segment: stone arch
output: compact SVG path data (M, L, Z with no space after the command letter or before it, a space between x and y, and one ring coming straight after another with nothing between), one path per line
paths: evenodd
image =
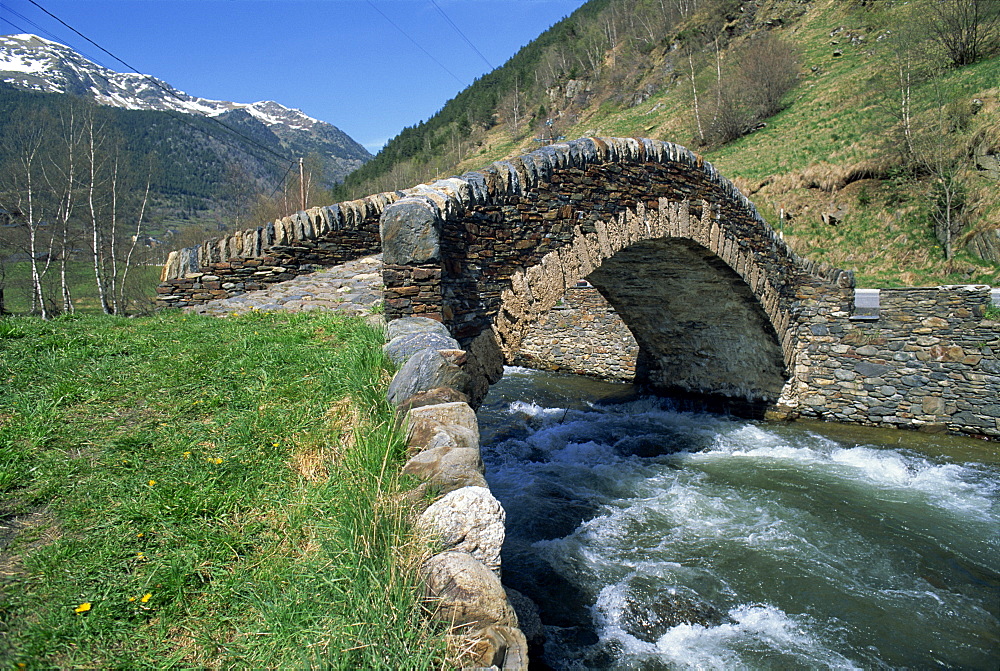
M481 394L502 373L502 364L518 347L526 326L552 307L569 286L590 275L622 306L627 302L621 295L615 299L611 270L616 266L657 263L656 258L701 264L702 288L713 287L715 297L724 295L726 287L738 297L731 310L740 318L728 320L754 332L742 349L759 358L741 369L757 365L767 370L758 380L719 385L688 383L680 386L690 392L729 395L752 401L774 402L796 366L798 335L807 306L816 296L833 294L849 302L853 287L852 274L819 265L798 258L766 223L749 200L699 156L679 146L654 140L586 138L493 164L484 170L410 189L384 211L380 225L384 251L387 318L421 314L442 320L470 353L470 371L479 382L473 396ZM655 339L646 327L647 354L660 356L660 369L667 360L651 346ZM714 310L717 323L726 311Z
M664 203L654 212L641 206L620 216L610 227L599 223L594 234L579 233L570 244L543 257L539 264L512 274L510 288L501 293L501 306L492 325L505 360L510 361L531 323L550 310L577 279L586 279L599 291L629 327L641 349L636 379L663 391L723 397L753 403L775 403L793 369L795 354L793 339L786 335L789 316L783 312L766 272L750 254L726 245L709 203L700 203L701 217L692 216L690 202Z

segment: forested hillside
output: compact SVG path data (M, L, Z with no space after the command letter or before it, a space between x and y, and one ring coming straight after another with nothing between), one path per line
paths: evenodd
M449 102L432 118L402 132L372 161L348 177L337 196L348 197L394 189L475 168L558 139L591 135L646 136L677 142L698 151L735 181L798 252L806 256L856 270L862 284L907 285L976 282L1000 284L1000 199L996 188L1000 173L998 19L1000 4L992 0L755 0L592 0Z

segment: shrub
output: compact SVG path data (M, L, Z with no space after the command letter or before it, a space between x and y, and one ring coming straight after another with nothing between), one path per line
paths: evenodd
M734 51L728 58L737 65L725 69L722 79L717 85L715 96L716 104L707 138L710 143L721 144L734 140L752 131L765 119L781 110L781 99L795 85L798 69L798 57L792 46L771 35L765 35Z

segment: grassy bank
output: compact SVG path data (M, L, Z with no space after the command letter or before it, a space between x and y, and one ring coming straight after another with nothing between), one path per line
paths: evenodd
M274 667L421 668L440 666L444 646L422 619L412 570L423 551L411 540L398 467L403 451L382 394L391 372L380 350L382 334L359 320L304 314L253 314L223 320L165 312L148 318L70 317L47 322L21 318L0 319L0 532L0 668Z

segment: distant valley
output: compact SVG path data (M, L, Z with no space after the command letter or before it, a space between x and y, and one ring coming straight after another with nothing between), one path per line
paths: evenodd
M57 116L73 106L94 103L108 108L127 150L136 156L157 155L157 168L153 186L158 211L172 223L162 228L175 229L191 220L226 228L236 208L245 208L254 193L272 193L298 157L309 157L314 192L324 192L373 157L366 149L338 128L274 101L241 103L200 98L183 92L150 75L116 72L90 61L68 47L30 34L0 36L0 120L11 120L43 110Z

